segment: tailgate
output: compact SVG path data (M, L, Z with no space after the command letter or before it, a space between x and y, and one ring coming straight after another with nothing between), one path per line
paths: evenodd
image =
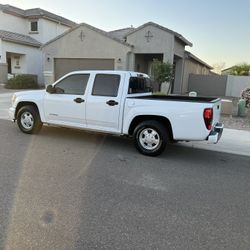
M221 107L221 101L219 98L218 101L214 102L213 105L213 126L218 123L220 119Z

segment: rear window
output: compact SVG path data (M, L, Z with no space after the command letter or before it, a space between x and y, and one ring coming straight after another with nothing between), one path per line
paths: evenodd
M130 77L129 85L128 94L143 93L152 92L152 84L150 79L149 78L141 77Z

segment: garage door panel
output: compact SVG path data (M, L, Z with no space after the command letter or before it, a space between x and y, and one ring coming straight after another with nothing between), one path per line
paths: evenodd
M91 59L81 58L77 59L67 58L56 58L54 62L55 64L55 78L56 80L63 76L64 75L70 72L78 70L113 70L114 68L114 59Z

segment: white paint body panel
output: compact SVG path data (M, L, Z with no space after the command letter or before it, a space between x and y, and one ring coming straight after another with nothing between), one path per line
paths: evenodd
M128 134L129 128L131 123L135 117L145 115L166 117L170 122L173 134L173 139L178 140L206 140L210 132L205 125L203 117L204 108L213 108L214 114L213 125L218 123L220 115L220 101L208 103L196 102L165 100L158 100L135 98L146 94L130 95L127 94L130 76L135 76L139 73L122 71L79 71L67 74L53 84L55 85L63 79L72 74L79 74L88 73L90 76L84 96L74 95L50 94L44 90L19 92L15 94L16 98L10 110L11 118L14 119L14 112L19 102L32 102L36 104L39 110L42 122L69 127L99 131L117 134ZM94 96L91 94L95 75L99 73L106 74L117 74L121 77L119 90L117 97L112 97ZM73 101L75 97L80 97L86 101L78 105ZM117 101L119 104L115 106L110 106L105 103L111 99Z

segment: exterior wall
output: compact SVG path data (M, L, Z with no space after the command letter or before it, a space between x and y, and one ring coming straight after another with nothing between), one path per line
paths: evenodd
M200 96L226 96L227 80L227 76L206 75L200 75L190 74L189 79L189 81L188 92L193 91L198 92L196 93Z
M42 53L40 49L34 47L22 45L15 43L8 42L0 40L0 62L1 66L0 72L1 74L0 79L6 79L8 70L6 72L6 52L13 53L11 56L12 68L12 74L34 74L38 75L38 83L43 85L42 62ZM30 32L30 23L31 19L15 16L11 14L4 13L3 11L0 11L0 29L12 32L14 32L30 36L42 43L45 43L69 29L69 27L46 19L42 18L37 19L38 23L38 32ZM20 57L20 68L15 64L16 60L14 53L18 54Z
M211 75L210 69L192 60L188 59L186 59L183 73L183 80L181 92L184 93L188 92L188 86L189 76L190 74L205 75Z
M173 88L173 93L180 94L181 92L182 85L183 79L184 63L184 59L181 58L176 61L175 72L175 76Z
M38 41L42 43L45 43L69 29L69 27L46 19L42 18L37 19L38 23L38 32L31 32L30 29L30 21L33 19L27 19L22 17L18 17L13 15L4 13L5 12L0 11L0 29L12 32L20 33L21 34L28 35L32 37Z
M0 63L0 83L4 83L7 82L8 69L8 65L5 63Z
M47 45L42 49L43 51L44 75L46 79L46 84L51 84L54 80L54 58L90 58L111 59L115 59L115 69L120 70L126 70L129 63L127 60L129 58L127 53L131 52L131 48L113 40L103 35L84 26L80 26L80 27L76 29L64 36ZM79 37L82 31L84 35L83 42ZM47 58L51 58L48 62Z
M6 59L4 59L4 53L2 44L2 40L0 38L0 63L6 63Z
M8 64L6 62L6 54L3 49L3 42L0 38L0 83L4 83L7 82L8 76Z
M3 52L2 59L6 64L6 52L23 55L20 59L20 67L21 68L16 71L17 73L28 74L33 74L38 75L38 82L39 84L43 84L42 65L42 53L40 49L38 48L22 45L21 45L14 43L2 41L2 48Z
M20 33L26 35L28 35L28 23L26 19L12 15L4 13L5 12L0 11L0 29L3 30Z
M247 88L250 88L250 76L235 76L229 75L228 78L226 92L226 96L233 97L240 97L243 90Z
M134 71L135 69L135 54L131 52L128 52L127 57L127 70Z
M175 38L174 45L174 52L175 58L177 58L179 59L176 59L175 74L175 78L173 88L173 93L179 93L177 94L183 93L182 89L184 78L184 72L185 64L184 60L185 54L185 45L180 40L176 39Z
M189 84L188 91L195 91L200 95L220 96L235 97L241 97L241 93L244 89L249 88L250 88L250 76L245 76L217 75L219 76L212 75L208 76L202 75L195 75L191 74L189 78Z
M26 57L25 55L15 54L11 54L11 68L12 68L11 70L12 74L23 74L24 72L27 73L27 66ZM19 61L19 65L17 65L17 60Z
M175 38L174 47L174 54L182 58L184 58L185 50L185 45L181 42L176 39Z
M38 20L38 33L30 32L29 31L29 36L30 36L42 43L45 43L59 35L69 29L69 27L61 24L44 19L39 18L41 19ZM30 25L30 21L29 19L28 25ZM30 27L29 28L30 30Z
M135 32L130 35L128 35L127 40L128 43L134 45L134 49L133 52L137 54L148 54L146 53L153 54L160 54L164 53L164 59L163 57L164 62L170 61L168 62L173 63L174 51L174 35L160 29L152 25L149 25ZM149 30L152 33L153 37L148 42L145 36Z

